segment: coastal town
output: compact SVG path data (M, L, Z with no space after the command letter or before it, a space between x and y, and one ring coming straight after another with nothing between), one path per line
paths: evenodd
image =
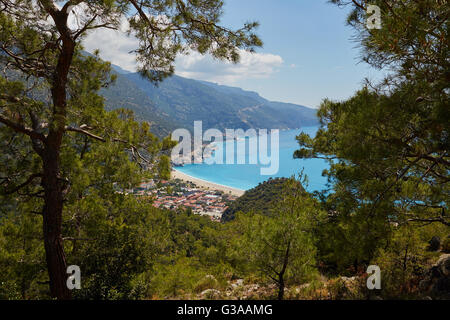
M127 191L138 197L145 197L151 200L154 207L172 210L184 209L191 210L195 214L202 215L210 217L214 221L220 221L222 215L228 207L230 203L236 200L238 196L218 190L199 188L196 184L178 179L173 179L169 181L160 181L157 183L152 180L143 183L137 188Z

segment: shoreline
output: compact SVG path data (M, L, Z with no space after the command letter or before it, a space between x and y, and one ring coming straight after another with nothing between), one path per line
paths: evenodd
M204 189L217 190L240 197L246 192L243 190L215 183L205 180L193 177L175 169L172 169L171 175L171 179L179 179L187 182L191 182L195 184L199 187Z

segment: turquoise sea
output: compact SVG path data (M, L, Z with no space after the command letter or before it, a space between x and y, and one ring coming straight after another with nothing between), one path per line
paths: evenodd
M319 127L305 127L300 129L285 131L280 131L279 142L280 147L279 156L279 170L277 174L269 176L265 175L261 175L260 169L261 165L239 164L215 164L211 165L205 164L189 164L175 169L188 175L215 183L243 190L248 190L269 179L269 178L297 176L303 168L309 182L308 191L320 191L326 188L326 178L322 176L322 171L329 166L324 160L318 159L307 159L309 160L294 159L293 154L299 147L295 137L303 131L313 136ZM246 147L247 164L250 150L250 148ZM224 148L225 142L217 146L219 148ZM247 139L257 139L252 137Z

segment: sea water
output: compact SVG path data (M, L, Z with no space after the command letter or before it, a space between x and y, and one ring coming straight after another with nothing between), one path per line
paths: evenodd
M327 179L322 175L323 171L329 167L328 163L324 160L320 159L294 159L293 154L299 147L296 136L303 132L314 136L319 127L303 127L305 128L285 131L280 131L279 138L279 169L277 173L269 176L265 175L261 175L260 167L268 167L263 165L243 164L188 164L175 169L193 177L209 181L218 184L243 190L248 190L255 187L260 183L272 178L297 176L303 169L303 174L307 176L308 180L308 184L307 188L309 192L326 190ZM250 149L247 142L246 152L247 164L248 162ZM216 147L225 150L225 142L221 144ZM256 137L246 139L256 139Z

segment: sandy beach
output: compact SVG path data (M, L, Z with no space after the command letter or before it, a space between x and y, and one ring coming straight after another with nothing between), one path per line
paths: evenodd
M242 190L222 185L214 183L204 180L193 177L183 173L174 169L173 169L171 175L172 179L179 179L184 181L189 182L195 183L198 187L205 189L213 190L217 190L237 196L242 196L245 192L246 191Z

